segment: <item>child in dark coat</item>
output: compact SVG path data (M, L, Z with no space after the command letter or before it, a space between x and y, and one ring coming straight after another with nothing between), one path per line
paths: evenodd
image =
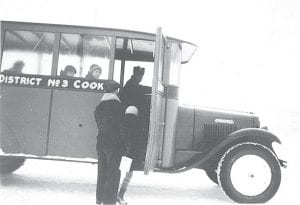
M124 195L126 191L132 177L133 173L133 172L138 164L142 159L141 158L141 150L143 142L140 135L141 131L141 123L139 122L138 115L138 110L136 106L129 106L126 110L121 129L121 135L124 140L125 140L126 148L126 156L132 159L133 159L130 169L130 171L126 173L126 175L120 187L117 200L118 200L119 204L123 205L127 204L124 199Z

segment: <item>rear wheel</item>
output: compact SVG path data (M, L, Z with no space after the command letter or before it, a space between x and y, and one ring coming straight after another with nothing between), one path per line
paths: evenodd
M25 160L24 158L14 157L0 156L0 174L9 174L13 172L19 168L24 164Z
M220 187L222 188L226 195L234 201L240 203L264 203L273 197L277 191L279 187L281 179L281 172L279 163L277 158L271 150L263 145L249 142L250 143L242 143L234 146L225 153L218 164L218 179Z

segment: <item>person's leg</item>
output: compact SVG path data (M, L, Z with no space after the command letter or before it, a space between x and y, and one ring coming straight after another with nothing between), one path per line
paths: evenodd
M107 171L105 184L103 192L103 203L106 204L116 204L117 198L117 194L119 185L120 177L120 172L119 168L121 159L121 155L117 153L112 152L108 152L107 154L106 152L107 160Z
M128 203L124 200L124 196L127 190L129 184L133 175L133 173L131 170L130 172L126 172L126 174L125 178L124 178L119 190L118 197L118 202L121 204L126 204Z
M106 153L100 152L98 154L98 171L97 180L96 197L96 204L101 204L103 200L103 192L106 176L106 164L107 162L105 154Z

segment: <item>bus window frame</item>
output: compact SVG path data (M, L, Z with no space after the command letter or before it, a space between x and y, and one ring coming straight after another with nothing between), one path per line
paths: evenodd
M17 23L19 22L6 22L0 21L1 36L1 40L0 45L1 45L0 54L0 65L2 65L3 45L4 45L5 35L6 30L14 30L42 32L48 32L54 34L54 40L52 49L53 51L51 70L51 75L49 76L56 77L60 77L57 75L59 56L59 50L60 46L61 34L65 33L74 34L90 35L101 36L106 36L112 39L110 52L109 57L109 74L107 79L101 79L104 80L112 80L114 71L115 52L116 48L116 36L111 32L107 30L95 29L91 30L88 28L83 27L79 29L74 26L52 25L49 27L45 24Z
M58 42L54 41L55 46L58 46L57 48L55 47L55 49L59 49L56 51L57 55L56 57L55 55L56 60L52 59L55 64L55 66L53 63L52 71L53 72L52 76L59 77L61 76L57 73L58 70L59 54L61 42L61 35L64 34L71 34L86 35L99 36L103 36L111 38L110 50L109 55L109 62L108 75L107 79L97 79L100 80L113 80L114 68L115 57L116 43L116 37L108 35L94 34L89 34L85 33L85 34L73 32L74 33L69 33L59 32L54 34L59 34L59 35L58 39L54 39ZM85 77L70 77L72 78L76 78L81 79ZM53 49L54 51L54 48ZM53 57L54 59L54 56Z
M2 60L2 56L4 41L4 33L2 25L2 22L0 22L0 68L1 70Z
M54 33L55 37L53 47L53 54L51 76L55 77L59 76L57 75L59 52L59 44L62 33L103 36L107 36L112 38L112 43L110 55L109 70L108 80L113 80L116 49L116 42L118 38L142 40L155 42L155 35L149 33L134 31L118 29L95 27L82 26L70 25L48 24L36 23L20 22L6 21L0 21L1 37L0 62L2 66L3 44L4 46L5 32L7 30L19 30L26 31L49 32ZM166 66L164 70L163 77L163 83L168 85L168 74L169 76L168 66ZM181 41L177 39L167 37L168 43L176 42L177 43ZM125 83L120 81L120 85ZM126 60L125 58L124 66L125 67ZM166 55L165 58L169 58ZM122 78L120 75L120 80ZM168 55L168 52L165 53Z

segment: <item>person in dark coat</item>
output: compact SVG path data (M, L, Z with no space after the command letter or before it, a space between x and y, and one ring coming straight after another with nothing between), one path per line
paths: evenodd
M133 71L133 75L131 77L126 83L123 89L120 93L120 98L122 102L122 104L126 107L132 105L137 107L141 113L144 108L146 99L145 95L150 94L151 94L151 87L140 85L141 80L142 81L145 71L144 67L136 66Z
M141 140L141 136L140 132L141 128L140 123L138 117L138 109L134 106L130 106L126 109L124 118L121 129L121 135L125 142L127 150L126 151L126 156L132 159L133 159L129 172L126 173L125 178L124 178L119 190L117 199L118 203L122 205L126 205L127 203L124 199L125 192L127 191L127 188L133 175L133 172L138 164L142 159L140 152L140 150L143 146L142 145L143 141Z
M129 80L128 80L123 89L120 93L120 99L125 109L129 106L136 106L139 111L139 119L141 126L141 137L145 141L147 141L149 129L150 111L150 98L149 98L152 91L151 87L140 85L141 80L142 81L145 71L144 67L136 66L133 70L133 74ZM144 151L145 152L146 151L146 147L145 146Z
M95 113L95 117L98 129L97 143L98 165L98 176L97 180L96 201L97 204L116 204L118 190L120 178L120 171L119 169L121 158L125 150L124 140L121 138L120 131L121 124L123 116L123 112L120 100L117 95L119 84L115 82L110 83L104 83L104 89L108 92L104 94L99 105L96 108Z

